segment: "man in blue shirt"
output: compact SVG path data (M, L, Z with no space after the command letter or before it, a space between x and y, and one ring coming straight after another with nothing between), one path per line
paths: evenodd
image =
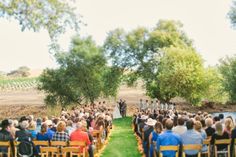
M160 149L160 146L177 146L182 144L180 136L172 132L173 125L173 121L171 119L167 119L166 123L165 124L166 129L167 129L164 133L160 134L157 140L157 151L161 150ZM173 151L164 151L162 152L163 156L164 157L175 157L175 153L177 152Z
M181 135L181 137L183 145L192 144L201 144L202 146L203 142L203 138L200 133L196 131L193 129L194 125L193 119L192 121L191 119L186 122L187 131ZM198 151L196 150L186 150L185 153L186 153L186 157L197 157L197 155Z

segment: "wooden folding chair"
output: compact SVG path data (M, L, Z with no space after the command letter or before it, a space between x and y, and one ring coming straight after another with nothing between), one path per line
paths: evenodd
M206 145L207 147L207 151L203 152L200 153L203 155L207 155L205 156L210 157L210 139L207 139L203 141L203 145Z
M170 146L160 146L159 157L163 157L162 151L175 151L176 153L175 152L175 157L179 157L179 146L174 146L168 145Z
M81 149L78 147L65 147L61 148L62 157L67 157L68 152L70 156L71 157L76 156L81 157L85 157L85 151L81 152Z
M9 141L0 141L0 147L6 147L7 148L7 152L6 153L0 152L0 156L2 156L7 153L7 157L10 157L11 155L11 146Z
M186 157L186 155L185 151L188 150L197 150L198 151L197 156L200 157L201 157L201 153L202 145L200 144L189 144L187 145L183 145L182 157Z
M101 147L101 142L102 144L101 139L101 132L98 130L93 130L92 135L94 139L94 144L96 147L96 152L98 152L98 151Z
M230 157L230 148L231 140L229 139L224 139L220 140L215 140L214 147L215 157L218 157L218 154L227 154L228 157ZM223 144L227 145L227 150L225 150L221 151L217 150L217 145L220 145Z
M79 150L81 151L82 149L82 152L80 152L83 156L86 156L86 151L87 153L86 148L86 143L82 141L70 141L69 144L70 147L75 147L79 148L77 147L81 148Z
M59 157L60 152L58 147L40 147L41 157Z

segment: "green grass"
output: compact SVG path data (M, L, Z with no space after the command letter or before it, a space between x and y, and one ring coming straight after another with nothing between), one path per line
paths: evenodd
M129 117L125 118L116 120L113 121L114 128L111 133L110 138L107 145L102 154L101 157L141 157L141 155L138 151L137 146L137 142L132 129L131 126L131 118Z

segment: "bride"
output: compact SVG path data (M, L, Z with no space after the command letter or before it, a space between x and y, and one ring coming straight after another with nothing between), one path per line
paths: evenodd
M113 119L123 118L122 117L120 113L120 111L118 105L119 104L115 105L115 107L113 113Z

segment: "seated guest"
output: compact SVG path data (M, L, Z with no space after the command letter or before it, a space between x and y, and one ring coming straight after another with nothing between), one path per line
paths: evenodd
M42 141L47 141L51 140L50 136L47 131L48 128L46 123L43 123L41 127L41 129L39 133L37 133L36 138L37 140Z
M36 131L36 123L31 122L30 124L29 122L28 132L30 132L32 136L33 139L36 139L37 132Z
M89 131L87 129L87 123L84 119L82 122L81 120L82 126L83 126L82 131L87 132L89 137L90 143L91 143L88 148L89 157L93 157L94 156L93 151L92 143L93 141L93 137Z
M144 137L143 140L143 146L144 152L147 157L150 155L148 155L149 153L149 137L152 132L154 128L153 129L154 124L155 126L156 120L151 119L153 118L148 118L147 122L145 122L145 128L143 136Z
M212 118L207 118L205 121L206 127L205 131L207 135L207 137L211 137L215 132L215 129L211 126L213 125L213 121Z
M55 133L55 132L51 130L52 126L52 121L50 120L46 120L43 124L45 123L47 126L47 134L48 134L50 139L52 139L52 138Z
M16 131L16 135L15 135L17 140L19 141L24 140L28 140L32 141L33 137L32 139L32 136L30 132L29 133L27 129L29 125L29 124L28 120L24 120L19 123L20 129L19 131Z
M193 119L192 121L191 119L186 122L187 131L183 134L181 136L181 140L182 138L183 145L194 144L202 144L203 142L203 138L200 133L193 129L194 124ZM185 153L186 153L186 157L197 157L197 155L198 151L196 150L186 150Z
M161 123L159 122L157 122L154 127L154 129L150 135L149 138L150 149L149 152L150 152L150 156L148 157L154 157L156 153L156 151L154 151L156 146L156 143L159 133L160 135L163 129L163 127Z
M231 118L226 118L225 121L224 125L225 123L224 132L226 132L230 135L228 136L231 136L231 133L234 127L234 126L233 122Z
M223 131L223 127L221 122L219 121L215 123L216 132L212 135L211 142L212 146L214 144L215 140L224 139L228 139L230 138L228 133ZM222 150L227 150L227 145L223 144L219 144L218 146L217 144L217 150L221 151Z
M173 132L179 135L184 134L182 133L186 132L187 129L185 125L184 127L184 122L185 122L183 117L179 117L177 121L177 126L172 129Z
M66 125L64 121L59 121L61 122L58 122L56 130L57 130L55 134L53 136L52 141L69 141L70 138L67 132L65 132L66 128Z
M194 127L196 131L200 133L203 139L203 140L207 139L207 135L204 129L202 129L202 123L199 121L195 121L194 125L195 123L195 127ZM207 149L207 145L203 145L202 148L202 152L206 152L208 148Z
M13 144L13 138L10 132L10 128L12 124L11 120L7 119L6 119L2 121L1 125L2 129L0 131L0 141L11 141L11 144ZM6 156L4 155L8 156L4 153L7 153L7 147L0 147L0 152L5 154L3 155Z
M157 143L157 151L161 150L160 149L160 146L167 146L172 145L177 146L182 144L180 136L172 132L173 125L173 121L171 119L167 119L165 123L166 129L166 131L158 136ZM162 154L163 152L163 157L175 157L175 152L173 151L163 151Z
M80 122L79 121L76 125L76 129L75 131L71 133L70 138L71 141L80 141L85 142L87 147L91 144L90 140L89 139L88 133L83 131L82 132L83 126L84 125Z

